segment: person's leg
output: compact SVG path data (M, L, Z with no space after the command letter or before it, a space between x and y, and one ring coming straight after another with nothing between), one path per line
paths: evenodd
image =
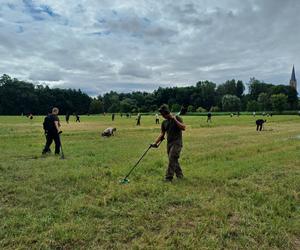
M46 143L42 153L44 154L48 152L51 152L50 147L52 143L53 139L53 138L51 134L47 134L46 137Z
M174 169L174 164L172 156L171 158L171 154L172 146L174 145L167 145L167 152L169 160L168 167L167 167L165 179L168 180L172 180L174 175L175 170Z
M60 141L59 134L55 134L53 137L55 144L55 154L59 154L60 152L60 145L61 147Z
M182 146L178 145L174 145L172 148L172 156L174 163L174 168L177 178L183 178L183 173L179 163L180 154L181 152Z
M259 125L257 124L256 132L257 131L259 130Z
M259 128L260 132L262 130L262 126L264 125L260 124L260 130Z
M182 170L179 164L178 158L179 159L182 146L178 145L171 145L169 146L168 147L168 155L169 161L168 168L166 172L166 179L168 180L172 180L175 172L178 178L182 178L183 176Z

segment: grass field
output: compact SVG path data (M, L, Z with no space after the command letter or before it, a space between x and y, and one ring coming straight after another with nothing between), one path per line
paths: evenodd
M112 124L110 116L81 116L82 123L75 124L73 117L70 124L62 123L62 139L66 160L61 160L53 154L44 158L40 156L45 140L42 130L42 117L35 117L32 121L24 117L0 117L0 249L300 249L300 116L274 116L268 119L264 132L255 132L254 118L250 116L233 117L223 116L213 117L213 123L208 127L205 117L183 117L188 129L184 133L184 147L182 152L181 163L186 178L168 183L163 182L167 162L165 141L159 149L151 149L147 155L130 177L130 184L120 186L119 182L143 152L159 133L159 126L155 125L153 116L142 116L142 127L136 127L134 117L129 119L117 117L113 124L118 130L114 138L100 138L100 132Z

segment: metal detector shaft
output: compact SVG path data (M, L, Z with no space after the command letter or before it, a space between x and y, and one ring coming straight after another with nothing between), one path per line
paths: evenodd
M60 145L62 156L61 154L61 159L64 159L64 156L63 149L60 137L60 134L62 134L62 132L61 130L58 134Z
M147 153L152 146L150 145L143 154L140 158L136 163L125 177L124 179L127 179L131 173L136 167L143 158ZM159 146L164 139L164 137L158 144L157 146Z
M129 172L124 179L127 179L131 173L143 158L147 153L151 147L151 145L150 145L140 158Z

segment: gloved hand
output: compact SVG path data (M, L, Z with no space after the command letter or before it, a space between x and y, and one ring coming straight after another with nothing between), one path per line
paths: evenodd
M158 148L158 145L156 143L153 143L149 145L154 148Z

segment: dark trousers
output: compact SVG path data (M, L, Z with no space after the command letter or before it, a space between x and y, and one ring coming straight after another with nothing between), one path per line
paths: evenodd
M156 124L159 124L159 119L156 119Z
M139 126L140 124L140 118L139 120L138 118L137 123L136 125Z
M108 137L112 136L112 134L108 132L103 132L102 135L102 137Z
M166 179L170 179L169 180L173 179L174 173L175 173L178 178L183 177L182 169L181 168L179 162L180 154L182 147L181 145L175 144L169 144L171 145L167 145L167 150L169 161L168 167L166 173Z
M43 153L46 153L50 151L50 147L54 139L55 145L55 154L59 154L60 153L60 149L61 145L59 135L58 133L50 133L46 134L46 144L44 148Z
M260 124L257 124L257 126L256 130L259 131L257 130L261 131L262 130L262 126L264 125Z

